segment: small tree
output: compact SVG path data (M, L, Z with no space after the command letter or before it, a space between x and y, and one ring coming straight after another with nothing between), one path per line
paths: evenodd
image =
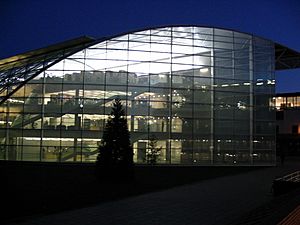
M104 166L125 166L129 167L133 165L133 149L130 142L130 135L127 124L127 120L125 116L125 112L120 99L115 99L112 109L111 115L107 122L103 133L103 137L101 143L99 147L99 153L97 157L97 165Z
M149 164L153 165L157 163L157 160L160 155L162 147L157 147L157 141L154 135L152 136L151 136L148 143L148 147L146 151L146 162Z

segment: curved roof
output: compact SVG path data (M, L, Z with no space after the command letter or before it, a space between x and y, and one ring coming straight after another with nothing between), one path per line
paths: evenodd
M65 58L85 48L88 44L93 42L95 39L88 37L79 37L81 38L74 39L47 47L17 55L9 58L0 60L0 104L10 97L10 96L31 79L53 65ZM4 96L3 94L6 90L7 92Z
M281 44L265 38L245 32L238 31L233 29L227 29L219 27L205 26L201 26L193 24L188 24L190 25L184 24L185 25L180 24L178 25L172 25L162 26L150 27L146 29L138 29L131 32L126 32L116 35L112 36L106 39L109 39L127 34L154 29L164 28L171 27L197 27L208 28L212 28L230 31L239 33L256 37L274 42L275 46L275 70L300 69L300 52L299 52Z
M298 52L294 50L280 44L276 43L275 44L275 70L279 70L294 69L300 68L300 52Z
M220 29L220 30L236 32L245 35L254 36L254 35L243 32L223 28L194 25L172 25L170 26L163 26L153 27L145 29L141 29L95 40L94 38L86 37L82 37L33 51L21 54L5 59L0 60L0 104L2 103L26 83L33 78L53 65L79 51L88 47L102 42L114 38L129 34L155 29L187 27L210 28ZM300 68L300 53L277 43L275 43L275 69L278 70ZM7 94L3 94L6 90Z

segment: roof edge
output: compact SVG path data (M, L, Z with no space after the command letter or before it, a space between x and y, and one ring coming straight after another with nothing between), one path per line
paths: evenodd
M12 63L16 61L25 59L33 57L50 53L59 50L63 48L69 48L78 45L83 44L87 44L95 41L96 39L92 37L88 36L80 36L80 37L61 42L44 47L36 49L37 50L32 50L22 53L6 58L0 59L0 66L7 64Z
M299 69L300 67L300 52L297 51L281 44L274 42L275 50L275 69L276 71L292 69Z

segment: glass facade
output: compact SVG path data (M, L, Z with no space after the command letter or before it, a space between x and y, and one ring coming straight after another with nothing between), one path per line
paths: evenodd
M95 161L105 123L111 111L112 101L120 97L126 110L128 125L134 150L134 162L145 163L145 156L149 141L153 136L157 141L157 146L163 148L157 162L161 164L225 165L251 165L262 164L271 165L275 163L275 116L274 105L270 100L274 95L274 43L270 41L246 34L222 29L188 26L157 28L131 33L102 41L97 41L68 56L34 76L0 105L0 142L1 146L0 159L5 160L72 162L90 162ZM5 96L16 85L11 83L1 95Z

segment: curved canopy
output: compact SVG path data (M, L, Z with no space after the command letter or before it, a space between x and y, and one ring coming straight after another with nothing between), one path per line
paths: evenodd
M61 43L44 48L32 51L5 59L0 60L0 104L2 103L27 82L31 79L63 59L89 46L100 44L105 40L118 39L124 37L129 34L142 34L151 30L152 29L162 33L164 28L165 29L172 27L180 32L180 28L185 27L194 27L198 29L209 29L209 27L191 26L186 25L184 26L176 26L160 27L129 32L111 37L107 38L103 38L96 40L89 37L82 37ZM280 70L300 68L300 53L296 51L279 44L275 43L275 69ZM233 32L230 30L214 28L222 32ZM248 37L252 35L240 32L235 32ZM133 38L139 38L139 36Z
M275 43L275 61L276 59L275 65L275 69L278 70L295 69L300 68L300 53L285 46Z
M29 80L43 71L66 57L75 53L86 47L86 45L94 41L94 39L89 37L81 37L76 39L75 39L47 47L14 56L6 59L0 60L0 104L6 100L12 94L21 87Z

